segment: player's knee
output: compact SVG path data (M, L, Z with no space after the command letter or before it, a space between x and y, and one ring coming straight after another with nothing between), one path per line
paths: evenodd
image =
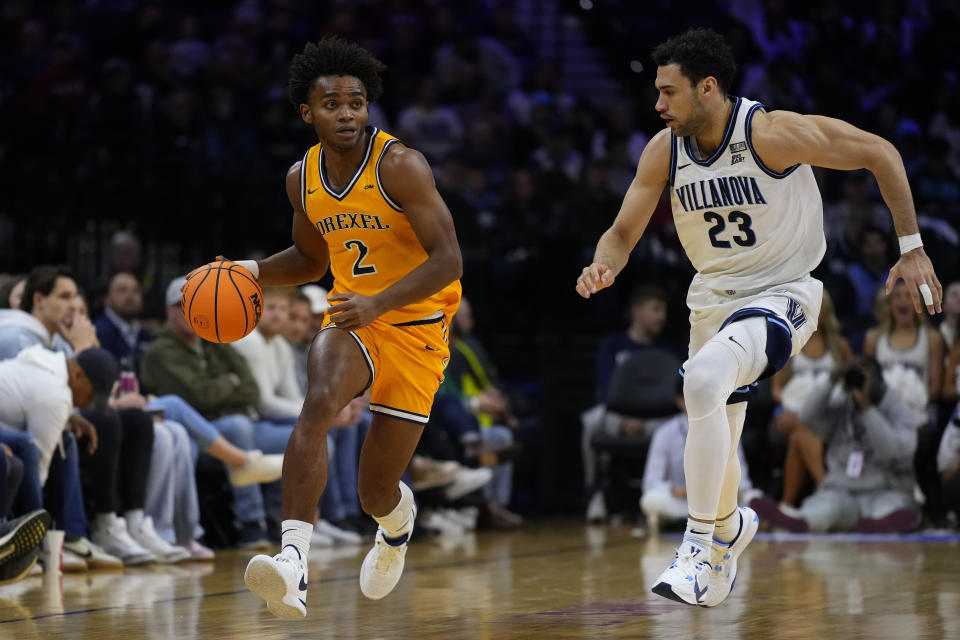
M387 481L381 478L367 480L361 479L358 483L358 493L362 509L366 513L373 516L384 516L396 502L398 487L396 482Z
M684 400L687 408L688 415L694 418L698 418L708 414L724 404L726 397L721 383L712 371L694 358L685 365L683 389Z
M301 416L296 427L313 430L318 429L325 431L329 430L335 417L342 407L341 403L338 398L338 388L331 382L325 382L311 385L306 395Z

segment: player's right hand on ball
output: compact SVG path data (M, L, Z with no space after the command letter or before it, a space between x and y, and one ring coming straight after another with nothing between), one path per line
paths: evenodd
M594 263L584 268L577 281L576 290L583 298L588 298L593 294L612 285L615 279L615 275L611 269L605 265L598 263Z

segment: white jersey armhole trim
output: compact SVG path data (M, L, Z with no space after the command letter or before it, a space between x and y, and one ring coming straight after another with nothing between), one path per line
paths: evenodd
M755 150L752 143L751 125L753 117L756 111L761 110L765 111L764 106L758 102L750 108L745 119L744 127L746 144L757 166L765 173L771 177L777 179L781 179L788 176L800 166L800 163L787 168L784 172L777 172L765 165Z

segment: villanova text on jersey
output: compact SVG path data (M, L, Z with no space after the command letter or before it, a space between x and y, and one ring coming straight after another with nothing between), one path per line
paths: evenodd
M779 172L765 165L753 147L750 127L754 116L763 106L748 99L731 97L734 103L723 141L709 157L699 155L694 137L678 137L672 134L669 176L672 211L679 239L705 287L720 291L757 290L804 278L817 267L825 252L821 198L811 167L798 164Z
M710 208L725 207L760 204L767 204L755 177L751 176L734 176L713 178L673 188L685 211L694 211Z

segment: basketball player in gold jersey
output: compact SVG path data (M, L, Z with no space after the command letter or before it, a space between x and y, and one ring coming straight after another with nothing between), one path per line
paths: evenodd
M460 302L462 262L451 215L437 191L431 170L423 155L367 123L367 104L380 96L382 64L365 49L332 37L310 45L290 63L288 96L320 140L287 172L286 191L293 210L293 246L261 261L242 261L266 287L314 282L330 268L335 280L328 320L315 338L309 354L306 400L287 447L283 467L282 550L277 556L256 555L246 567L245 582L278 618L297 619L306 616L307 554L317 506L327 480L327 434L337 413L354 398L370 390L373 418L360 455L358 492L363 507L379 524L376 540L361 566L360 588L369 599L386 597L399 580L416 512L411 490L400 480L419 440L448 358L447 327Z

